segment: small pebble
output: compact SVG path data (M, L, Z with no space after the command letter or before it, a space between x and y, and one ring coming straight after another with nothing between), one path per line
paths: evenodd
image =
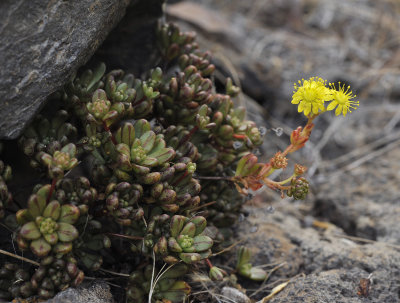
M238 303L251 303L251 300L243 293L238 290L238 289L230 287L223 287L222 290L222 296L223 296L227 299L226 301Z
M275 128L272 128L272 129L278 137L282 136L283 132L283 128L279 127Z

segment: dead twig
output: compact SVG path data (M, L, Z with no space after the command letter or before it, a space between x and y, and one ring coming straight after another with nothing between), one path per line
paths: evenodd
M24 257L14 254L4 250L0 249L0 253L17 259L30 263L36 266L40 266L40 263L34 261Z

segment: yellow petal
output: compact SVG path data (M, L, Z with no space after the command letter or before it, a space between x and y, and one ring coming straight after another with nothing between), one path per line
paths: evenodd
M308 116L311 110L311 105L310 104L306 104L305 106L304 113L307 117Z
M317 105L315 103L312 107L312 110L313 114L317 114L319 110Z
M335 111L335 115L337 116L340 115L342 109L342 105L338 105L338 106Z
M338 103L335 101L333 101L328 105L327 110L329 110L329 111L334 109L337 105Z
M304 107L304 102L301 102L298 107L298 112L299 112L303 111Z

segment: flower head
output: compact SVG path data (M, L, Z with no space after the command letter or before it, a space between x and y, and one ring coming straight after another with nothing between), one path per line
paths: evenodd
M345 87L345 84L341 85L340 81L338 84L338 90L336 89L335 84L330 83L331 90L332 96L332 101L327 108L327 110L333 110L336 106L335 115L337 116L343 113L343 116L346 116L347 112L351 113L351 109L356 109L359 105L359 101L352 101L351 99L355 98L356 96L357 95L353 95L352 91L350 90L350 86Z
M329 88L326 87L326 81L321 78L312 77L308 80L298 81L298 84L294 84L294 90L292 99L291 104L299 104L298 108L298 112L302 112L307 116L311 113L316 114L320 111L325 111L324 102L332 100L332 96Z

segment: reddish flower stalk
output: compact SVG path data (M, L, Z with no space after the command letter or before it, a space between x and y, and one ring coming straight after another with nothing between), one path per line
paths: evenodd
M117 145L117 142L114 136L110 130L110 129L107 125L105 121L103 121L103 126L105 130L111 134L111 140L114 145Z
M207 264L211 269L213 266L211 262L207 257L205 260Z
M49 203L50 200L55 188L57 180L55 179L57 178L53 178L50 190L49 191L46 201L46 203Z

